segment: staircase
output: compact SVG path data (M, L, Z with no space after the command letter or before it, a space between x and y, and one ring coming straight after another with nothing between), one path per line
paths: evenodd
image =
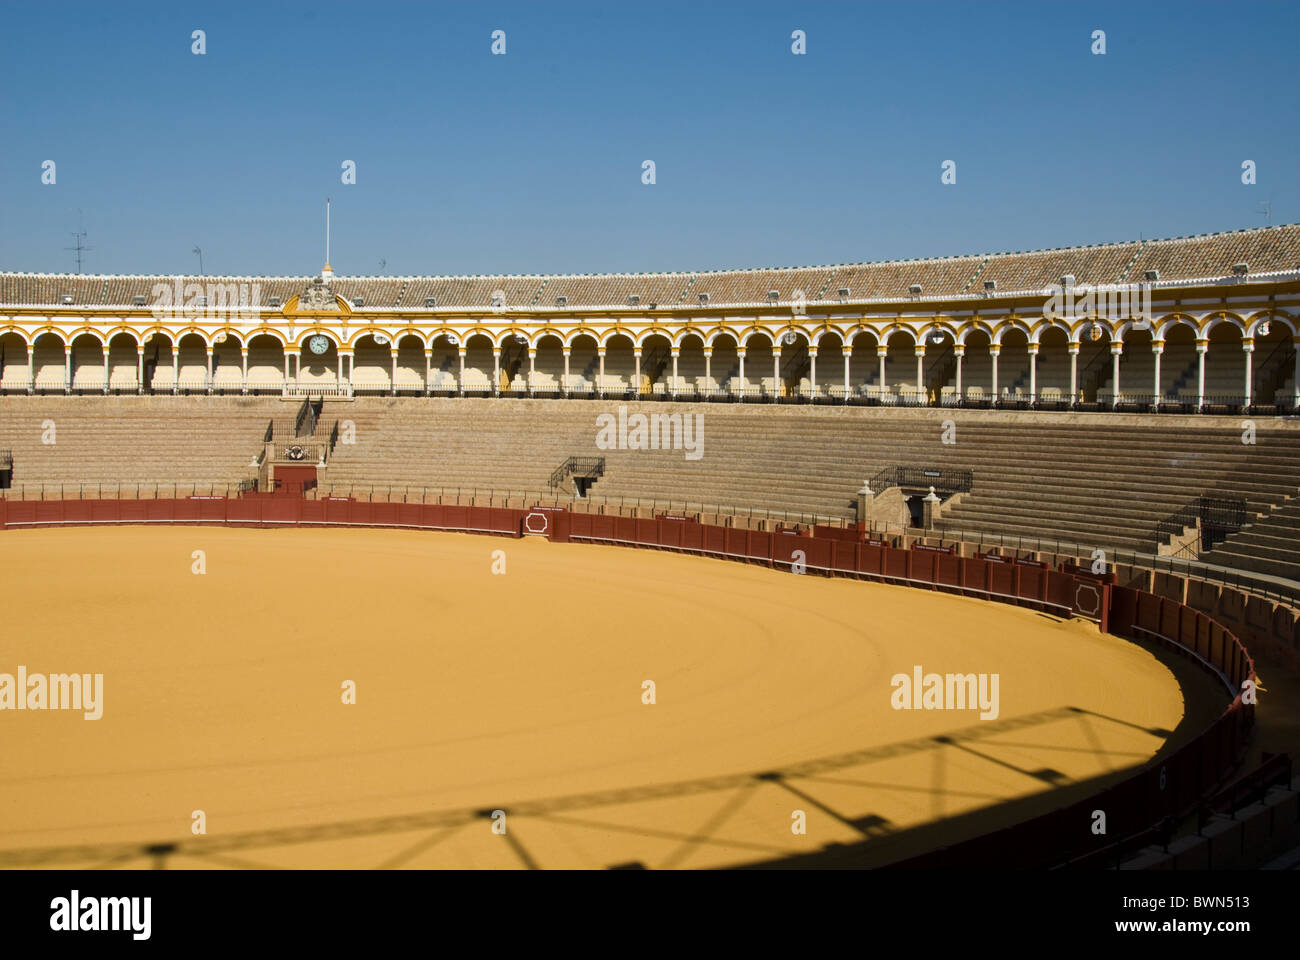
M1258 520L1243 527L1203 555L1201 559L1207 562L1300 581L1300 553L1296 550L1300 541L1300 501L1293 499Z

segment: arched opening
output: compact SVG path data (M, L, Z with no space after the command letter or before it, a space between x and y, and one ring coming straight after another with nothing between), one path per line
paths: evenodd
M570 394L581 396L588 396L594 393L599 367L599 358L597 352L597 342L594 337L588 334L578 334L571 343L569 363L569 377L564 389Z
M677 375L675 380L670 377L669 384L669 393L681 399L693 399L699 397L704 383L704 377L706 368L703 337L696 333L688 333L679 342L679 354L676 364Z
M201 335L194 333L187 333L178 339L178 387L180 392L187 393L206 392L208 383L207 366L207 346Z
M72 367L71 387L73 393L86 392L103 392L106 384L106 360L104 346L98 338L87 333L78 336L73 340L71 357Z
M1196 350L1196 331L1192 325L1184 321L1176 321L1163 331L1164 344L1160 360L1160 402L1164 404L1196 405L1199 369L1198 356Z
M492 378L495 365L495 348L490 338L483 334L475 334L468 339L465 348L463 376L459 377L462 394L484 396L493 394L494 386Z
M1113 365L1111 355L1109 330L1102 324L1087 324L1077 331L1080 347L1077 363L1077 381L1082 404L1110 403L1110 390L1107 385L1111 382Z
M849 395L854 398L879 397L879 361L878 352L879 340L873 332L864 330L852 335L851 344L852 351L849 363Z
M744 377L737 377L737 394L743 399L760 399L764 397L772 398L779 395L779 377L775 375L773 362L775 353L773 341L768 334L755 332L745 340Z
M291 385L297 394L318 395L336 394L339 390L340 378L340 359L338 347L333 338L324 334L311 334L302 338L293 354L293 368L289 374Z
M1252 371L1254 404L1258 406L1274 406L1286 410L1291 409L1295 394L1296 376L1296 350L1291 331L1286 324L1275 319L1267 322L1267 333L1263 332L1258 324L1255 329Z
M429 364L429 392L434 395L445 396L452 396L457 393L459 385L459 359L458 338L453 334L439 334L432 340Z
M634 345L630 336L621 333L611 336L606 342L604 370L604 379L600 385L602 395L613 396L626 396L633 387L636 377L635 368Z
M1145 410L1155 401L1155 359L1153 349L1153 332L1150 328L1144 329L1129 327L1123 334L1124 349L1120 359L1120 373L1119 388L1114 399L1117 406L1130 411Z
M217 335L213 350L213 391L224 393L240 393L243 389L243 359L241 339L232 333L225 331Z
M170 336L159 331L146 335L143 347L143 384L145 393L171 393L175 384L176 367L173 342Z
M27 343L21 335L15 332L0 333L0 392L11 393L27 393L31 378L31 368L28 361Z
M408 395L422 395L425 391L425 359L423 342L418 336L409 333L399 338L397 345L396 360L396 379L394 385L394 393Z
M35 371L34 387L36 392L41 393L65 392L67 388L67 375L65 347L63 341L55 334L46 332L38 335L34 345L33 364Z
M708 359L706 381L706 396L711 397L726 397L730 392L731 379L738 376L739 368L738 343L734 336L727 331L715 337L712 344L712 355Z
M800 389L801 396L805 395L813 402L843 397L843 339L839 333L832 331L825 331L815 340L816 350L809 352L807 367L807 391Z
M640 393L660 397L665 396L668 391L667 378L671 376L672 357L670 340L664 334L654 334L643 340L642 353L641 375L638 389Z
M980 407L988 406L993 402L992 381L991 335L985 328L978 328L969 332L964 341L964 350L960 365L961 401L962 405Z
M137 347L137 342L131 334L119 332L110 339L108 350L108 385L111 393L140 393L140 353Z
M528 380L530 343L526 335L516 332L503 338L498 349L497 388L502 394L525 396L528 391Z
M1034 377L1035 401L1040 407L1048 409L1062 409L1068 407L1074 400L1071 391L1069 341L1068 331L1053 324L1040 332Z
M886 341L887 353L880 397L882 403L914 405L918 404L919 391L916 368L915 340L910 332L896 330Z
M921 360L921 402L931 405L955 404L956 341L952 331L937 325L923 331L922 338L925 352Z
M554 397L560 396L564 362L562 341L558 335L550 333L542 336L537 345L533 373L530 383L533 396Z
M386 393L392 389L392 355L387 337L381 334L368 334L359 338L354 345L354 364L351 377L351 381L354 392L361 393Z
M1228 321L1219 321L1209 332L1209 343L1206 357L1205 406L1213 408L1236 409L1245 402L1246 384L1246 361L1242 333L1235 323Z
M248 353L248 389L250 393L277 394L283 392L284 380L285 353L283 345L276 337L266 334L260 334L250 338Z
M1027 407L1030 402L1031 373L1028 346L1028 332L1018 327L1011 327L1003 332L1000 343L1001 348L997 360L997 378L996 391L1000 405L1012 408Z

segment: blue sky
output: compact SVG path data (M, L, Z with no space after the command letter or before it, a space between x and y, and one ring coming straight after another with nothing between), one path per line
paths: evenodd
M1273 224L1300 221L1300 68L1295 53L1300 4L1092 3L533 2L529 3L10 3L0 4L0 271L72 271L72 230L88 231L85 273L196 272L199 245L208 274L307 274L321 266L324 199L334 198L331 261L339 274L424 274L649 271L798 265L989 252L1190 234L1265 225L1260 205L1271 200ZM507 55L489 53L494 29L506 30ZM191 54L192 30L206 30L207 54ZM794 29L807 31L807 54L790 53ZM1106 55L1089 52L1094 29L1106 30ZM1245 159L1257 163L1257 185L1240 183ZM44 160L57 163L57 184L40 183ZM345 159L357 164L356 185L339 182ZM956 162L956 185L939 182L944 160ZM646 159L656 162L656 184L640 182Z

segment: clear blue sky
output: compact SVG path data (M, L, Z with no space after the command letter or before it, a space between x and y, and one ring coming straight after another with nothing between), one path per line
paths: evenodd
M1300 3L796 3L610 2L450 3L3 3L0 7L0 270L72 271L71 234L81 219L88 234L85 273L196 272L198 244L208 274L307 274L321 266L324 199L334 198L332 263L339 274L405 274L648 271L797 265L988 252L1190 234L1265 225L1260 205L1272 201L1272 223L1300 222ZM492 30L507 31L507 55L490 55ZM1107 55L1090 54L1092 30L1106 30ZM1256 161L1258 185L1241 185L1241 162ZM193 29L206 30L207 55L190 54ZM940 184L942 161L956 161L957 184ZM44 160L57 162L57 185L40 184ZM790 53L795 28L807 33L807 55ZM344 160L357 164L357 185L339 183ZM656 162L657 184L641 184L641 163Z

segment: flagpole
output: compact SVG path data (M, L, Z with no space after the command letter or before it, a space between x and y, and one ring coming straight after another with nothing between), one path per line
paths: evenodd
M327 198L327 221L326 244L326 255L325 260L326 264L330 263L329 258L330 222L330 198Z

